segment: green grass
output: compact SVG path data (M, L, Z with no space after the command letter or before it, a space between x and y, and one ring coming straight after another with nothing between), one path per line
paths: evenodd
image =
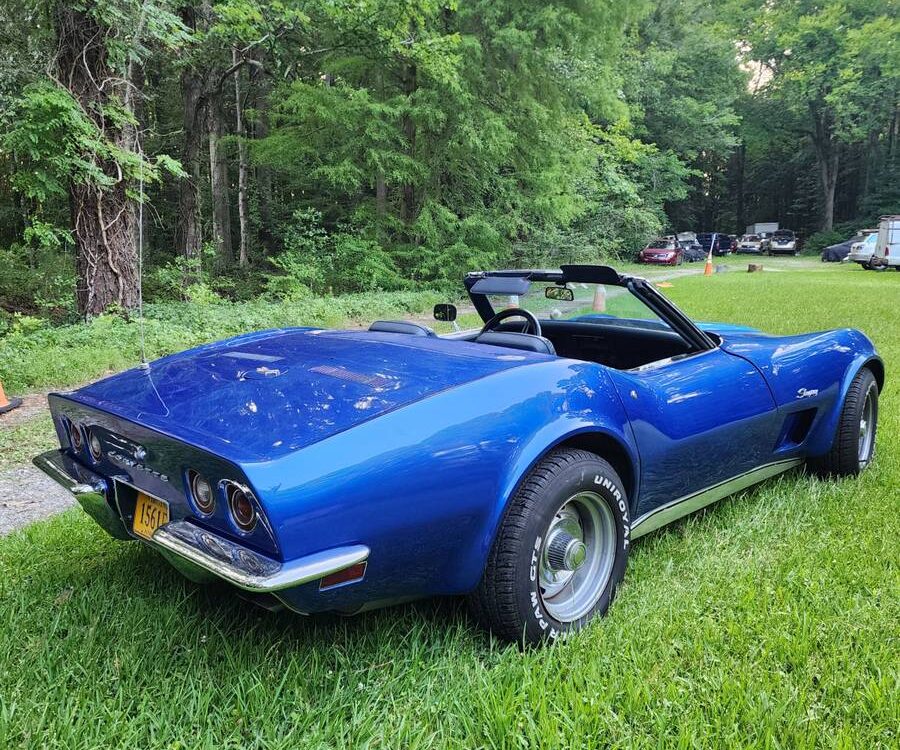
M24 421L22 424L0 430L0 471L19 465L28 463L33 456L49 449L57 444L57 438L50 415L45 415Z
M0 541L0 748L196 748L346 748L849 747L896 747L900 739L900 568L897 563L900 534L900 411L895 378L900 366L900 274L872 274L845 267L816 273L725 274L676 280L668 291L683 309L700 318L747 323L780 333L854 324L872 335L886 360L889 384L883 396L877 461L859 480L820 481L797 471L745 492L634 544L628 575L610 614L564 644L526 654L497 643L475 630L458 601L429 601L345 619L271 614L254 609L222 589L198 587L182 580L153 552L136 544L116 544L75 510Z

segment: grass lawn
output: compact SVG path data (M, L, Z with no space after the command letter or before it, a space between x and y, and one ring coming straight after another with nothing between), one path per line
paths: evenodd
M224 590L185 583L149 548L114 542L76 510L0 541L0 748L167 748L660 747L898 747L900 722L900 433L900 273L870 274L847 266L807 272L731 273L676 279L667 291L684 310L700 319L749 323L777 333L854 325L873 336L886 362L889 383L882 399L877 459L859 481L820 481L799 472L780 477L635 543L625 583L608 617L563 644L527 654L492 641L473 628L458 601L429 601L346 619L272 614L256 610Z

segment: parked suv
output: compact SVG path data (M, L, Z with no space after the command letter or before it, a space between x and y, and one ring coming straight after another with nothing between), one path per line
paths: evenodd
M714 255L728 255L732 250L732 241L730 235L714 232L712 233L702 233L697 236L698 241L702 247L705 253L709 253L711 248Z
M800 255L799 242L797 236L792 230L780 229L773 233L767 245L769 255L783 254Z

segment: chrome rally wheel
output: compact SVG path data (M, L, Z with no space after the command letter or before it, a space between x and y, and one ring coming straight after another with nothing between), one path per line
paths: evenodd
M566 500L554 517L543 539L539 570L541 599L548 613L561 623L574 622L590 612L608 583L612 571L615 554L616 529L613 514L606 502L595 492L582 492Z
M579 449L555 449L533 466L509 501L494 539L479 587L469 596L470 609L478 621L499 637L525 645L535 645L567 636L606 612L625 573L630 542L629 503L622 480L610 464L595 454Z
M858 452L858 458L860 469L864 469L871 460L874 453L874 447L877 422L877 401L878 395L877 384L873 382L868 387L859 423Z

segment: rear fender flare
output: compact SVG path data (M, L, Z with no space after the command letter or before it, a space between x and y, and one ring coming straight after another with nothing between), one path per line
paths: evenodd
M620 427L610 423L585 424L573 430L570 423L562 424L557 421L532 435L528 442L507 467L502 479L500 493L484 523L484 532L481 536L477 549L471 552L478 557L477 570L483 571L502 519L511 500L531 469L553 450L563 445L571 445L591 450L590 446L605 442L616 447L618 454L611 462L618 472L629 493L629 515L634 507L638 487L639 457L630 435L630 429L624 421ZM477 584L477 580L469 582L472 589ZM602 455L606 460L611 458L607 455Z

